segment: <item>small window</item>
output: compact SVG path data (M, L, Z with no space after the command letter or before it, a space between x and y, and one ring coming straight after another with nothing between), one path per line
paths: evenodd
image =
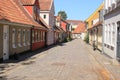
M26 46L26 33L24 32L26 32L24 28L23 33L23 45Z
M28 34L27 32L28 36L28 39L27 44L30 45L30 30L27 30Z
M19 29L18 32L18 46L21 47L22 46L21 43L22 43L21 38L21 29Z
M45 18L43 19L46 19L46 15L42 16Z
M16 48L16 39L15 41L16 37L15 39L16 33L16 31L14 27L12 30L12 47L15 48Z
M34 36L35 38L34 34L34 30L32 30L32 43L34 43Z

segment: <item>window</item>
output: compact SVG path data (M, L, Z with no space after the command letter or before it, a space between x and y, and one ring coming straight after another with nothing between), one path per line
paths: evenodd
M15 35L16 37L16 31L14 27L12 30L12 47L15 48L16 48L16 40Z
M23 45L26 46L26 37L25 28L23 31Z
M32 30L32 43L34 43L34 30Z
M109 43L111 46L111 25L109 23Z
M36 29L35 32L35 42L37 42L38 34Z
M43 18L46 19L46 15L43 15Z
M27 35L28 38L27 43L29 46L30 44L30 30L27 30L28 37Z
M21 47L22 46L21 43L22 45L21 36L21 29L19 29L18 32L18 46Z
M115 27L116 27L114 23L112 25L112 44L114 47L115 43Z

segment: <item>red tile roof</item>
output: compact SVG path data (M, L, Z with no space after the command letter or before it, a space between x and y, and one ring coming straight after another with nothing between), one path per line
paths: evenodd
M82 23L79 23L78 27L73 31L73 33L77 33L77 34L85 32L86 28L86 26L84 22L80 22Z
M66 20L67 22L74 25L78 25L80 23L84 21L79 20Z
M53 0L39 0L40 8L41 11L46 11L50 10L53 2Z
M5 1L1 0L0 1L0 12L1 18L3 18L10 21L11 22L19 23L24 24L35 26L41 28L45 28L41 25L40 25L35 21L33 19L26 11L21 5L20 6L19 0L3 0Z
M20 0L23 5L34 5L34 4L36 0Z

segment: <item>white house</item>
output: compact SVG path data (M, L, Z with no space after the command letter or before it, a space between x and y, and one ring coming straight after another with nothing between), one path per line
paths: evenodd
M47 24L48 26L49 24L49 29L47 33L47 45L52 45L54 42L54 30L55 22L54 13L55 15L54 6L54 0L39 0L40 10L40 15L42 18Z
M120 60L120 0L105 0L105 5L104 9L105 7L104 21L103 36L104 41L103 44L103 52L105 53L114 59L119 60Z

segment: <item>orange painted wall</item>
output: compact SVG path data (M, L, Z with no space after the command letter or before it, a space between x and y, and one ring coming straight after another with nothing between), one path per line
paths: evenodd
M24 6L31 15L33 15L33 6Z

